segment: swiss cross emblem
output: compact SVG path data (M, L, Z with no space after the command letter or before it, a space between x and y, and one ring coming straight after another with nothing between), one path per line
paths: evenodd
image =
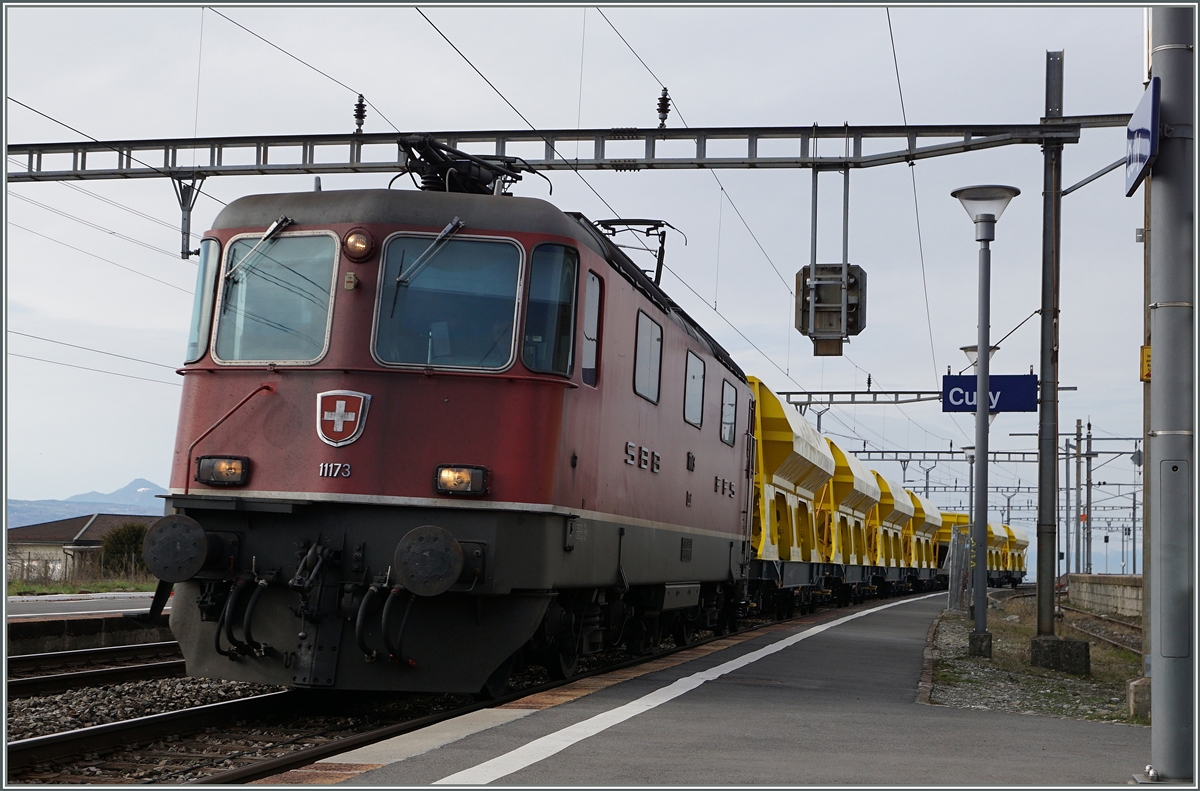
M317 433L321 440L327 444L336 447L349 444L358 439L364 428L371 396L365 393L343 390L322 392L317 395Z

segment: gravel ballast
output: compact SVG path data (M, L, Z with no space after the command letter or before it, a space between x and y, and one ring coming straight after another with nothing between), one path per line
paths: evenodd
M1128 679L1139 676L1140 656L1092 642L1092 675L1079 676L1032 666L1029 662L1030 639L1033 635L1034 599L1011 600L1003 609L989 609L989 630L993 635L993 658L968 657L968 636L974 625L962 613L947 611L942 615L933 639L933 687L929 700L930 704L1104 721L1133 722L1126 714L1126 687Z
M278 691L283 687L198 678L183 677L130 682L108 686L81 688L57 695L12 699L7 700L7 741L13 741L156 714Z

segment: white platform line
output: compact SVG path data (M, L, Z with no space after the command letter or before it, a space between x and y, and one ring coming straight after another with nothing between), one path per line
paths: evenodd
M66 616L91 615L100 616L127 613L137 613L149 611L147 606L133 609L113 609L67 612L47 612L12 614L6 616L8 620L27 619L37 618L50 619ZM171 606L164 607L163 613L170 614Z
M946 596L944 591L894 602L849 615L790 636L722 664L681 679L621 706L537 739L523 746L478 765L443 778L433 783L439 785L475 785L486 784L548 758L574 744L663 704L717 678L746 666L841 624L893 607L937 596Z

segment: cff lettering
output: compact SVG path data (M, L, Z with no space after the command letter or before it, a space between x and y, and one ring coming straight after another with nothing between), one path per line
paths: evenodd
M735 484L734 482L719 476L714 476L714 492L731 498L735 496Z

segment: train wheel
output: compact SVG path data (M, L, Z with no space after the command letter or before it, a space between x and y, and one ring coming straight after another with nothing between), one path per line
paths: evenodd
M694 640L694 624L688 621L686 617L681 613L677 618L672 629L672 633L677 647L682 647L691 644Z
M564 640L560 642L548 650L549 656L546 666L550 676L554 679L563 680L574 676L578 669L579 661L579 652L573 644L567 644Z

